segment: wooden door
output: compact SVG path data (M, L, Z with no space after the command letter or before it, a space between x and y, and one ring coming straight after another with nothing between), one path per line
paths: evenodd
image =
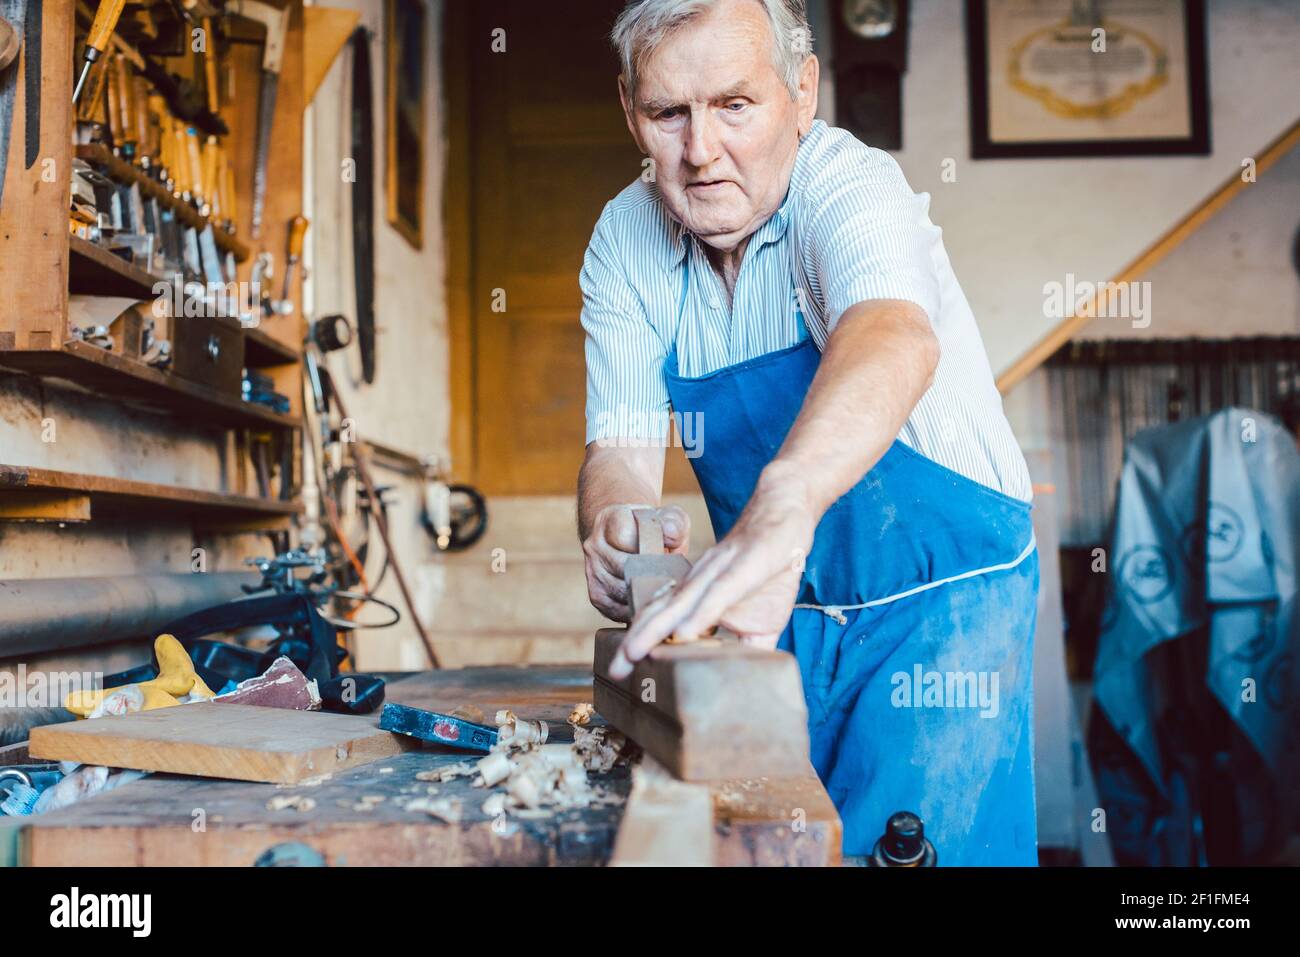
M586 245L603 205L642 172L642 158L627 130L617 98L617 60L606 39L622 0L506 0L494 3L448 3L444 57L449 106L447 208L453 376L453 450L457 478L469 478L490 494L572 494L584 447L585 370L579 274ZM677 492L698 489L681 450L672 450L666 487Z

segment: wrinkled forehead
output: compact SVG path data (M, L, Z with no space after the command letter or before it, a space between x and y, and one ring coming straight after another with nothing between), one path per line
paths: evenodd
M753 96L785 84L775 68L773 31L762 6L756 2L721 6L680 26L644 57L638 66L637 103L645 110L691 102L710 102L738 95Z

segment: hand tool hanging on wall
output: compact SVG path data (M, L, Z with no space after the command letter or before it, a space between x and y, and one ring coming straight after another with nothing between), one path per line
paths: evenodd
M267 184L266 178L277 88L290 12L288 8L280 10L258 0L233 0L226 7L226 13L261 23L266 30L260 81L252 199L251 234L255 239L260 237Z
M28 0L24 28L25 71L24 78L25 106L25 169L31 169L40 155L41 119L41 87L43 74L42 51L43 0Z
M292 297L292 289L295 270L302 257L306 232L310 223L303 215L297 215L290 221L286 263L281 298L273 304L277 315L291 315L295 309Z
M125 0L102 0L97 10L89 32L86 38L83 56L85 61L74 90L72 100L74 104L78 101L91 69L105 51L117 26L118 21L125 5Z
M486 531L488 522L487 502L481 492L469 485L450 483L435 468L426 471L426 482L420 519L421 525L434 542L438 550L454 552L466 550L476 543Z
M353 55L353 80L351 98L351 146L355 169L352 193L352 227L357 330L361 354L363 379L367 383L373 383L375 378L376 354L374 315L374 260L373 239L374 217L373 128L369 33L363 26L352 33L350 43Z

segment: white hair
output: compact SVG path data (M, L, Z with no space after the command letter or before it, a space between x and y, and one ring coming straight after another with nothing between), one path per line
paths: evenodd
M675 31L713 8L721 0L630 0L615 22L610 38L621 62L622 75L630 98L635 96L638 67ZM800 70L812 50L812 36L806 12L806 0L753 0L763 7L769 19L774 37L773 66L784 81L793 99L798 92Z

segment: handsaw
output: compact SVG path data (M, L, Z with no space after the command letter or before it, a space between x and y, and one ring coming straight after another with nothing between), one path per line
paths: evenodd
M267 169L277 90L290 12L288 8L278 9L258 0L233 0L225 6L226 13L259 22L266 28L266 37L263 53L259 91L253 183L252 210L250 229L253 238L260 238L267 187Z

